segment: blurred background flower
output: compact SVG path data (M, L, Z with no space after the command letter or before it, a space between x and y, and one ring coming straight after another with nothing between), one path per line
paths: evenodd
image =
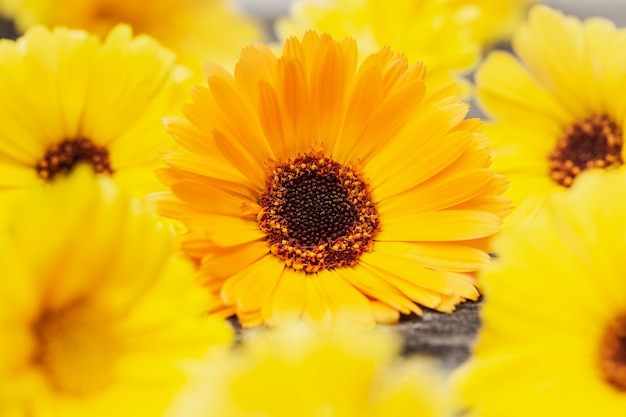
M154 217L123 195L107 177L97 178L86 166L80 166L71 177L59 179L56 188L37 187L23 200L0 244L0 376L0 414L4 416L110 416L115 415L158 416L185 382L181 361L202 357L210 346L228 344L233 332L226 323L208 318L202 314L206 306L206 292L198 286L193 268L188 262L171 256L172 235L156 228Z
M82 30L33 28L16 41L4 40L0 41L0 146L0 219L28 188L41 183L53 183L60 177L72 171L77 163L86 163L101 175L111 176L118 185L137 197L162 188L153 172L159 166L158 151L173 144L163 127L160 118L177 111L188 88L189 71L175 64L175 55L145 35L134 37L129 26L119 25L102 41Z
M493 120L493 125L486 128L494 149L494 169L510 178L511 185L507 193L517 204L530 195L543 196L558 189L571 186L581 172L591 168L616 169L623 165L624 157L623 136L626 123L626 98L619 92L626 91L626 58L614 52L626 48L626 29L617 29L609 19L593 18L583 21L544 6L538 6L530 11L528 21L517 30L512 40L513 49L518 57L501 51L491 53L477 71L477 99L482 108Z
M355 38L364 56L377 51L385 45L405 54L411 64L419 60L424 62L427 68L430 85L437 86L459 79L458 74L467 73L479 60L481 49L479 39L473 35L472 21L463 17L463 3L456 4L435 0L401 0L392 2L381 0L340 0L334 1L298 0L291 3L289 15L278 20L276 24L276 29L279 40L283 41L290 35L302 36L304 32L311 29L328 33L338 39L348 36Z
M622 416L626 411L626 282L623 278L626 255L625 234L626 228L626 172L597 170L583 173L569 191L563 190L552 195L534 216L504 232L495 244L498 259L484 270L485 298L482 314L483 325L479 335L479 342L470 361L456 375L462 406L471 410L467 415L485 417L508 416L512 417L553 415L584 416Z
M200 64L207 60L215 60L227 65L233 64L243 45L266 38L263 28L259 22L241 12L231 0L153 0L148 3L132 0L0 0L0 11L6 16L13 19L19 31L23 32L35 24L41 24L49 27L60 26L86 30L103 38L116 24L123 23L130 25L136 34L148 34L179 55L179 57L195 71Z
M426 417L444 417L450 415L445 399L447 386L435 364L423 358L398 359L398 336L388 332L360 333L349 327L344 328L341 333L315 334L306 327L288 327L278 331L262 331L244 340L242 345L221 355L215 355L208 360L204 368L196 368L197 378L181 396L166 417L248 417L261 416L284 417L317 417L321 416L348 417L403 417L415 415Z

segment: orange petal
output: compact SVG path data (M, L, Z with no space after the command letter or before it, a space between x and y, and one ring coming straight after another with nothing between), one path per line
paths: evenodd
M451 241L475 239L495 234L500 231L501 218L493 213L475 210L444 210L434 212L418 213L391 218L381 218L381 230L376 236L376 241Z

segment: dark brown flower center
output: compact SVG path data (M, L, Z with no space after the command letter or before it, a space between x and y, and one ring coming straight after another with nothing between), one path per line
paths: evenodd
M619 391L626 392L626 314L622 314L615 319L608 327L601 342L599 354L600 358L600 367L605 380Z
M586 169L594 168L607 168L621 166L623 162L621 154L623 144L622 131L614 122L605 115L594 115L577 122L567 127L559 139L556 148L549 154L550 166L550 178L558 184L569 188L576 176Z
M88 139L84 138L77 138L79 139L64 140L49 147L43 158L39 159L36 164L36 169L39 176L44 180L51 181L59 174L67 174L71 172L78 163L86 163L91 165L96 173L112 174L113 170L110 164L109 154L106 148L98 146Z
M258 216L260 229L267 233L271 252L292 268L312 273L324 268L335 268L355 264L361 255L372 247L374 236L379 229L379 218L368 185L358 171L318 155L310 154L285 162L273 163L266 180L266 188L259 199L262 209Z

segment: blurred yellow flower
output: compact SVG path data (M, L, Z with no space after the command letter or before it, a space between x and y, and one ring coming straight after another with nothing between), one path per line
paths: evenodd
M337 38L348 36L355 38L365 53L373 53L386 45L406 54L410 63L423 60L428 71L429 85L438 86L451 81L459 81L466 84L461 75L468 72L479 61L483 46L507 38L521 19L533 0L394 0L296 0L292 3L288 17L277 19L276 30L280 40L292 35L300 36L307 30L313 29L328 33Z
M85 162L100 174L112 176L115 182L137 197L162 188L153 172L160 164L158 150L174 143L162 127L161 117L174 111L183 101L183 94L187 89L188 70L174 64L175 56L146 35L133 38L129 26L117 26L102 43L84 31L59 28L50 31L41 27L33 28L17 41L0 40L0 147L0 212L4 214L6 206L36 184L55 181L60 175L71 172L77 162Z
M469 27L469 36L482 44L487 45L500 41L508 39L515 29L523 19L527 11L538 0L425 0L421 1L436 1L446 5L448 9L448 13L452 14L457 21Z
M611 21L600 18L592 18L582 21L574 17L567 17L545 6L536 6L529 14L528 20L514 35L512 43L519 59L506 52L498 51L491 53L476 74L478 102L494 120L495 124L486 128L494 148L494 169L510 178L511 185L508 194L516 204L530 196L542 196L571 185L582 171L592 168L616 169L623 165L623 133L626 122L626 97L621 92L626 91L626 59L618 52L626 48L626 29L616 29Z
M455 75L466 73L479 61L481 49L480 44L471 37L470 27L472 20L466 20L454 14L462 12L460 8L438 0L339 0L333 1L297 0L292 3L289 15L276 21L276 31L281 41L292 35L301 36L305 31L313 29L322 32L326 32L338 39L348 36L356 39L360 48L366 55L377 51L384 46L388 46L407 55L409 62L421 61L425 63L428 72L429 86L439 86L461 78Z
M467 416L493 417L564 416L622 416L626 414L626 283L624 276L626 253L626 215L626 172L597 170L582 174L569 191L554 193L532 220L514 226L496 241L498 260L484 270L484 278L486 302L482 310L483 325L473 357L456 376L456 384L462 399L461 405L472 410Z
M167 118L167 128L184 150L164 154L170 168L160 171L160 176L173 192L161 194L161 213L184 222L189 231L182 242L183 250L200 265L210 291L223 299L211 309L227 315L235 312L245 327L265 323L276 325L302 318L325 328L339 315L364 325L397 321L400 314L421 313L420 305L450 313L464 299L477 299L473 273L488 262L486 239L499 231L502 216L509 210L509 201L500 196L507 182L489 169L490 154L478 120L464 120L469 106L459 100L454 84L425 93L423 64L409 66L405 57L386 48L358 63L357 48L354 39L334 40L328 35L309 32L301 39L289 38L279 59L261 43L244 50L233 76L217 65L207 66L208 86L196 86L192 91L192 102L184 107L185 118Z
M398 360L398 340L390 333L359 333L346 327L340 333L317 335L302 327L289 327L278 331L265 330L245 339L242 346L207 361L205 367L197 369L197 379L178 399L166 417L248 417L261 416L284 417L315 417L322 416L345 417L398 417L402 416L441 417L447 415L443 378L435 364L423 358Z
M208 59L217 60L226 64L234 63L242 47L264 36L259 24L236 10L231 0L152 0L148 3L136 0L0 0L0 12L16 20L17 28L24 31L36 24L50 26L67 26L78 29L83 29L103 37L118 23L125 23L131 25L135 33L150 35L167 47L173 50L190 66L196 66Z
M159 416L185 380L179 366L181 361L203 356L209 346L229 343L233 333L223 321L209 320L201 314L206 305L206 292L197 285L193 268L188 262L170 257L172 236L158 231L153 218L119 194L108 178L96 179L88 169L78 169L70 178L61 180L54 189L37 189L23 202L7 233L0 242L0 410L1 416L58 417L109 416L131 414L138 417Z

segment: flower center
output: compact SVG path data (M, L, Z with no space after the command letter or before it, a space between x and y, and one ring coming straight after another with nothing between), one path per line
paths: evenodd
M39 159L36 164L36 169L40 178L51 182L57 174L69 174L78 163L88 163L93 167L96 173L112 174L113 170L110 165L109 154L106 148L98 146L88 139L83 138L67 140L51 145L46 152L43 158Z
M626 314L622 314L615 319L608 327L602 340L600 348L600 367L605 380L615 388L620 391L626 392Z
M556 148L549 154L550 166L550 178L561 186L569 187L577 175L587 169L596 167L601 168L617 167L623 164L621 153L623 144L622 132L618 126L605 115L594 115L577 122L567 127L557 143Z
M260 229L267 233L271 252L292 268L311 273L324 269L354 265L362 253L371 249L374 236L379 229L378 214L368 185L359 172L319 155L307 154L285 163L274 162L266 179L266 187L260 198L261 210L258 216Z
M52 387L60 393L72 396L80 396L96 392L107 387L113 379L113 369L116 357L115 353L116 345L114 338L110 334L105 317L83 303L79 302L56 311L43 312L33 327L36 343L36 349L33 358L34 363L42 369Z

